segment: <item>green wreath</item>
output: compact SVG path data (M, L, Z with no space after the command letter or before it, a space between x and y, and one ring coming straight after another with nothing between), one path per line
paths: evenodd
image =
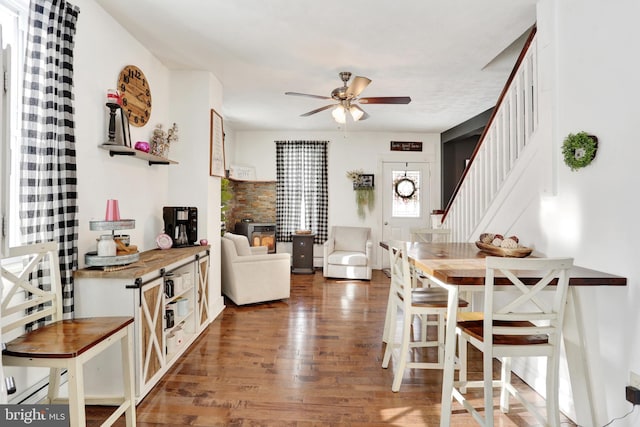
M584 132L580 132L576 134L569 134L565 139L562 146L562 151L565 163L573 171L584 167L590 164L593 160L596 154L597 148L597 138Z

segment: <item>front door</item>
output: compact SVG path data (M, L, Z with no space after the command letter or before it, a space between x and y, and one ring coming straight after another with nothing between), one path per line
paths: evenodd
M382 182L383 196L382 240L387 241L393 239L410 240L409 229L415 227L424 227L429 224L430 174L429 162L383 162L383 178ZM389 268L389 260L386 251L382 251L381 264L383 268Z

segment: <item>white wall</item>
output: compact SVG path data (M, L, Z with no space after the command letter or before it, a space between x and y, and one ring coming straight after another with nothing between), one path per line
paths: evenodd
M79 249L80 266L84 265L84 254L95 249L95 240L101 233L89 230L89 221L104 219L107 199L118 199L121 217L136 220L136 229L122 231L131 235L131 242L143 250L154 248L156 235L163 229L162 207L169 199L169 166L149 166L146 162L126 156L110 157L108 152L97 147L107 140L108 109L104 101L107 89L115 89L120 71L125 65L132 64L138 66L145 74L149 82L152 94L152 113L149 123L142 128L131 127L131 137L133 142L140 140L149 141L156 123L162 123L165 127L171 123L169 93L170 75L168 69L164 66L92 0L79 0L75 3L81 8L78 20L74 60L77 164L78 169ZM172 148L168 156L175 154Z
M224 301L221 293L220 260L220 177L210 177L209 172L210 134L210 113L212 108L220 112L222 108L223 87L218 79L209 72L194 70L172 70L170 76L171 120L178 122L180 141L172 147L171 156L179 160L179 164L169 166L168 193L167 206L198 206L198 234L200 239L207 239L211 247L209 283L210 289L210 310L212 315L217 315L224 307Z
M382 175L381 162L385 160L390 161L431 162L432 184L431 205L433 209L440 208L440 134L364 132L353 131L341 132L245 131L235 131L233 144L229 144L227 156L229 163L236 163L255 167L258 180L276 180L275 147L275 140L329 140L329 209L328 218L329 226L335 225L362 226L371 227L374 244L374 268L380 268L381 252L377 242L381 239L382 216L381 202L382 198L381 181ZM376 202L372 212L367 211L364 220L359 218L351 181L346 178L346 172L357 169L375 174ZM390 152L390 141L423 141L423 152ZM316 255L320 252L316 246ZM327 115L327 121L332 119Z
M640 3L635 0L622 0L612 3L595 0L541 0L538 9L538 35L540 44L541 120L530 165L510 194L486 224L486 229L517 234L539 252L552 256L573 256L577 265L623 276L629 280L626 288L599 287L591 289L580 288L578 294L582 309L592 380L595 385L597 410L600 415L599 425L630 410L631 406L625 399L625 387L629 382L629 371L640 372L640 267L636 247L640 237L640 227L636 226L640 203L637 197L640 179L636 163L640 155L636 124L640 113L637 72L640 67L640 30L636 22L640 12ZM594 163L574 173L563 163L560 153L562 142L567 133L589 132L599 137L599 147ZM639 425L640 415L636 412L615 425Z
M140 251L156 248L155 238L163 229L162 207L174 205L199 207L198 235L210 241L212 248L210 279L210 308L212 315L216 315L223 309L223 301L220 291L219 237L220 197L220 178L209 176L209 116L211 107L222 111L223 90L221 83L211 73L194 70L170 71L106 12L92 0L77 0L76 4L80 7L74 58L79 220L79 265L84 267L84 254L95 249L95 240L101 233L89 230L89 221L104 219L106 199L118 199L121 217L135 219L135 229L122 231L131 235L131 243L137 245ZM97 147L107 139L108 111L104 101L107 89L115 89L121 68L129 64L138 66L148 79L152 95L152 112L149 122L142 128L131 127L131 138L134 143L139 140L150 141L155 126L161 123L166 130L175 122L178 126L179 141L172 144L168 156L179 164L149 166L147 162L132 157L122 156L110 157L108 152Z
M74 66L75 72L75 94L79 195L79 253L82 259L85 253L95 248L95 238L100 234L89 230L89 220L103 219L107 199L118 199L121 217L136 219L136 230L128 230L132 242L142 250L155 249L155 238L163 230L162 207L166 205L197 206L202 214L199 225L200 237L212 240L218 235L217 226L211 235L209 218L216 217L209 211L219 209L219 201L215 202L215 189L219 187L219 178L209 177L209 112L212 107L222 110L222 84L210 73L199 71L170 71L98 5L92 0L77 0L80 11L76 39ZM161 123L166 130L175 122L179 129L179 141L172 144L168 157L178 162L178 165L150 165L140 159L124 156L110 157L108 152L97 148L107 139L108 109L103 103L107 89L116 88L119 71L127 64L136 65L144 72L149 82L152 94L152 113L149 121L143 128L131 127L131 138L134 143L139 140L149 141L156 125Z

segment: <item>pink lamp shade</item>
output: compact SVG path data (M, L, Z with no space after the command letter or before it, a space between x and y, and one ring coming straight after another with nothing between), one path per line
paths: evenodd
M107 202L105 218L106 221L119 221L120 219L120 215L119 211L118 200L112 199L108 199Z

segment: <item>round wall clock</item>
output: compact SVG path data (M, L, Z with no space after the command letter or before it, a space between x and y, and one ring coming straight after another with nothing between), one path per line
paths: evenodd
M147 123L150 117L152 104L151 101L151 94L149 84L144 74L138 67L131 65L126 65L120 73L118 83L118 87L120 94L122 107L128 116L130 124L137 127L142 127Z

